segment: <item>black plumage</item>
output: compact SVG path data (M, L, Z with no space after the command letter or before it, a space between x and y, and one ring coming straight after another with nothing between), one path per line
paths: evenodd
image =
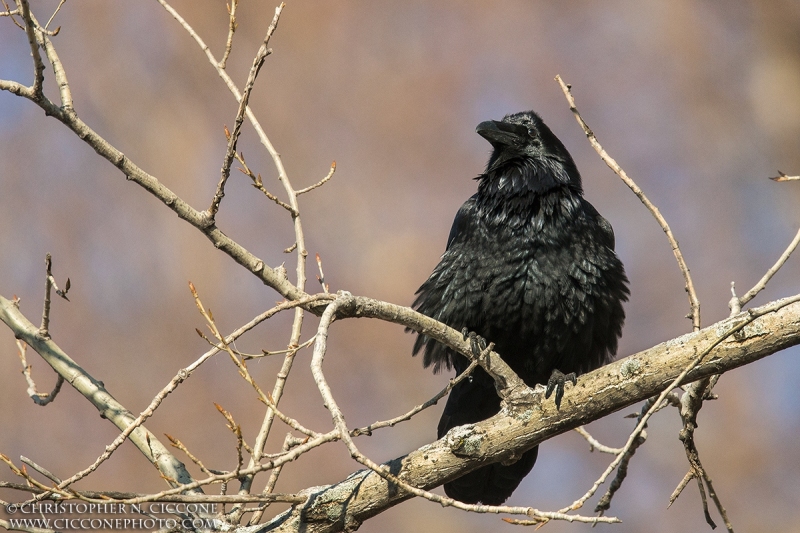
M629 293L623 266L614 251L614 235L611 226L583 196L581 177L569 152L534 111L510 114L501 121L484 121L476 131L491 143L493 150L484 173L478 176L478 190L457 212L442 259L417 293L415 309L458 330L466 329L494 343L496 351L529 386L562 378L555 402L560 403L564 374L587 372L609 362L614 356L624 320L623 304ZM502 504L534 466L538 448L531 449L513 464L492 463L444 485L447 495L467 503ZM451 392L437 429L440 438L454 427L490 418L501 409L492 378L479 368L472 377L459 383ZM414 355L424 348L424 366L433 366L434 371L454 367L459 375L469 365L466 359L428 337L419 334L414 346Z

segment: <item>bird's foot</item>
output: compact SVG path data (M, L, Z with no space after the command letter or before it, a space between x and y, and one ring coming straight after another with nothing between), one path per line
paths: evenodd
M486 341L482 336L478 335L473 331L469 331L465 326L462 330L463 340L470 339L470 344L471 350L474 356L478 358L481 354L488 346Z
M558 411L565 390L565 384L567 381L571 381L574 387L577 383L577 378L574 372L565 375L561 371L554 369L548 381L545 396L547 400L555 390L555 403Z

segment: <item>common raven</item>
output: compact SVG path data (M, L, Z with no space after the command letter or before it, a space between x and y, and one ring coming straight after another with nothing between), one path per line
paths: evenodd
M419 289L413 306L420 312L459 330L470 331L495 344L495 350L528 385L548 384L548 394L556 388L556 403L559 407L565 380L575 380L575 375L598 368L613 359L624 320L623 303L629 295L624 267L615 253L613 228L583 196L581 177L569 152L535 112L531 111L508 115L501 121L483 121L476 129L494 148L484 173L477 177L478 190L457 212L442 259ZM447 495L463 502L499 505L507 499L533 467L539 450L534 446L512 464L491 463L444 485ZM500 412L500 402L492 378L479 367L470 378L460 382L451 392L437 429L440 438L454 427L484 420ZM424 348L424 366L433 366L434 372L453 367L459 375L468 365L467 359L420 333L413 347L415 355Z

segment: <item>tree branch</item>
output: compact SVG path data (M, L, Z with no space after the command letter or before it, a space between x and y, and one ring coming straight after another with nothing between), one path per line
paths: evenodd
M688 317L692 319L694 331L700 330L700 304L693 283L689 269L684 259L677 240L672 232L668 223L659 210L647 197L642 190L626 173L620 166L601 146L594 133L582 117L576 107L574 98L571 93L571 85L565 83L558 74L555 79L559 84L577 121L584 131L592 146L601 158L624 182L640 200L651 213L666 235L685 281L685 287L690 303L691 312Z
M73 360L53 341L48 337L43 337L39 332L39 328L26 319L15 304L0 295L0 319L9 327L16 337L32 347L48 364L96 407L103 417L115 424L119 429L124 430L135 421L135 417L107 391L102 383L91 376ZM189 483L193 480L185 467L150 431L140 426L131 432L130 439L136 446L173 486ZM76 480L71 478L63 483L62 489Z
M505 460L548 439L660 393L702 352L716 343L715 348L688 373L682 384L726 372L800 343L800 294L743 313L696 332L681 336L581 376L577 385L565 397L559 412L551 402L543 401L543 388L527 389L525 394L518 394L513 402L506 402L498 415L476 424L460 428L460 443L466 434L473 445L468 453L448 436L385 464L393 475L411 485L426 490L440 485L488 463ZM365 520L411 497L371 470L360 470L336 485L310 488L300 493L309 495L308 502L287 511L254 532L281 532L330 533L353 530Z

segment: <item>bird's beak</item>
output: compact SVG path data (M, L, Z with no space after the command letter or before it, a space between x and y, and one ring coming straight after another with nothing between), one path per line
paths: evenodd
M523 143L527 137L528 133L527 128L521 125L506 123L508 122L494 121L491 120L480 123L477 127L476 132L496 147Z

